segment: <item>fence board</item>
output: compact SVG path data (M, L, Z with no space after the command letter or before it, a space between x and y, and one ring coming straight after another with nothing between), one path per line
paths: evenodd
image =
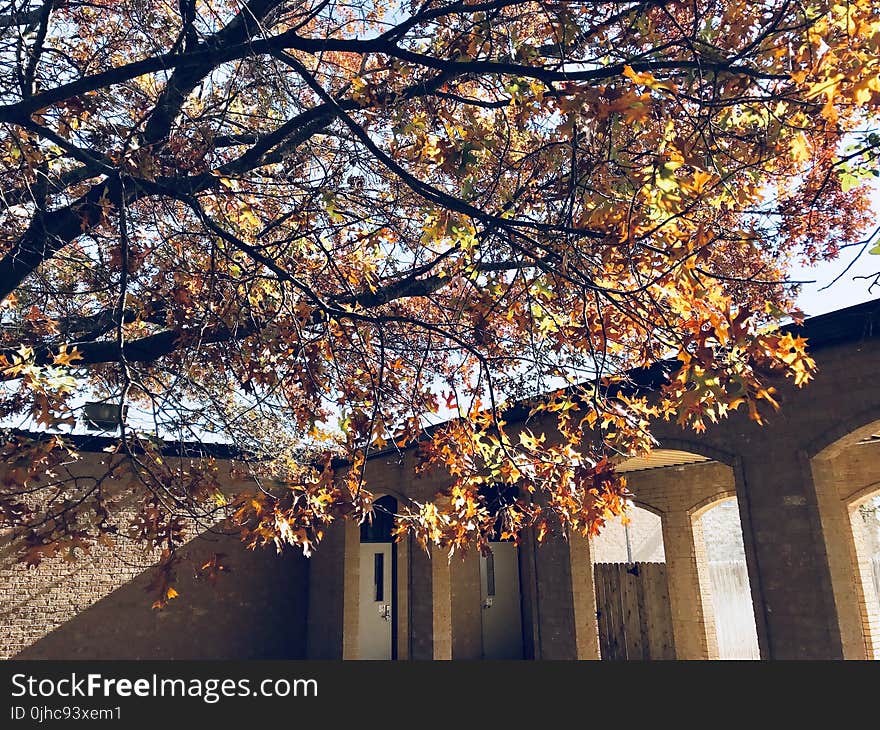
M642 659L646 658L642 643L641 630L641 624L638 601L638 590L639 576L630 571L638 571L638 565L632 566L621 563L618 567L621 588L620 595L623 619L627 659Z
M656 613L655 617L656 623L656 630L661 648L660 659L675 659L675 649L672 622L671 605L668 592L667 568L665 564L655 564L656 568L656 574L652 584L656 591Z
M616 566L609 564L605 584L604 592L608 631L608 643L607 648L609 660L615 660L623 658L620 654L620 630L622 625L620 620L619 609L618 592L614 589L617 583Z
M608 607L606 604L606 588L607 582L603 574L601 575L597 572L595 580L595 586L597 594L597 618L599 634L600 650L600 656L604 656L608 651L610 644L610 637Z
M646 589L646 580L636 580L635 584L637 591L636 602L637 600L637 610L639 621L639 628L644 659L648 660L657 658L652 650L649 626L649 616L645 599Z

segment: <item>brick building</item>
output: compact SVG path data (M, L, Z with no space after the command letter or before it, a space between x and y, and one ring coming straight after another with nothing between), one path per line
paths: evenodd
M500 542L489 559L472 554L449 561L441 554L428 555L408 540L391 545L382 519L369 528L347 523L333 527L313 557L244 551L234 538L212 533L192 541L190 549L226 552L234 572L214 588L182 575L179 598L162 611L151 610L143 589L152 557L131 548L99 549L75 563L47 559L37 570L15 565L0 547L0 656L27 658L357 658L436 659L514 657L548 659L591 659L620 642L645 657L716 658L722 656L725 615L713 593L718 564L741 561L757 649L762 658L880 658L880 613L875 576L878 554L877 498L880 492L880 326L880 302L871 302L807 320L803 327L820 370L812 383L800 391L784 380L775 383L783 407L760 427L738 411L703 434L686 433L666 422L654 426L662 445L651 457L622 464L640 511L623 534L618 526L596 541L556 538L540 546L528 534L519 548ZM366 464L370 489L389 500L429 498L446 483L442 473L413 477L413 453L377 455ZM608 585L620 586L620 595L609 593ZM96 448L93 460L109 459ZM530 429L553 429L531 421Z

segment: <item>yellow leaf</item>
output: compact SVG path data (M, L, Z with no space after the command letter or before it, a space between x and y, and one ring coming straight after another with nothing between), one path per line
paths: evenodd
M64 366L68 365L75 360L81 360L82 356L79 350L74 345L73 349L68 351L66 343L60 347L58 351L53 357L54 364Z

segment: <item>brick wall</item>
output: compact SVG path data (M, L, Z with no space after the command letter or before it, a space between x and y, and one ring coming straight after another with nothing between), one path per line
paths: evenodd
M305 656L306 612L309 564L299 553L279 557L272 551L248 551L237 538L222 534L222 524L213 528L218 534L206 532L192 540L182 552L196 560L217 551L225 554L231 573L220 576L213 585L195 577L192 564L184 563L178 571L177 591L181 595L162 610L151 609L152 597L146 590L157 554L146 551L122 536L113 547L95 546L87 555L78 550L75 561L59 556L44 560L37 568L29 568L17 561L6 543L0 547L0 658L107 658L130 659L157 658L201 659L242 658L293 658ZM76 468L81 475L100 468L106 456L86 455Z
M630 550L634 562L665 562L665 555L663 547L661 519L659 515L634 505L628 512L629 523L625 528L620 519L613 519L608 521L599 535L591 539L591 555L594 563L627 562L628 557L627 544L627 530L629 534Z

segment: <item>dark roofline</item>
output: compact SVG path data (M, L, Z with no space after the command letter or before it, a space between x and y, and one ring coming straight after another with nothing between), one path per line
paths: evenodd
M880 298L805 319L801 325L790 324L781 326L785 330L808 339L808 348L812 352L848 342L862 341L880 335ZM656 390L666 382L669 375L677 369L679 361L671 359L657 362L650 367L633 369L627 372L627 384L620 386L619 392L633 393ZM521 401L504 410L501 417L508 423L518 423L527 421L531 408L530 401ZM369 454L367 460L404 452L410 449L414 443L402 448L391 447ZM425 440L436 429L451 421L445 421L423 429L421 440ZM334 469L350 464L348 460L337 458L331 463Z
M863 341L880 335L880 298L805 319L802 325L788 325L786 329L809 339L809 349L813 351L846 342Z
M243 457L244 453L238 448L231 444L221 443L204 443L196 441L163 441L159 452L163 457L200 458L210 457L228 460ZM55 433L44 431L31 431L19 429L10 429L6 432L12 436L16 436L36 440L58 437L72 443L78 450L88 453L102 453L106 450L115 447L120 442L118 437L100 435ZM138 449L133 450L138 454Z

